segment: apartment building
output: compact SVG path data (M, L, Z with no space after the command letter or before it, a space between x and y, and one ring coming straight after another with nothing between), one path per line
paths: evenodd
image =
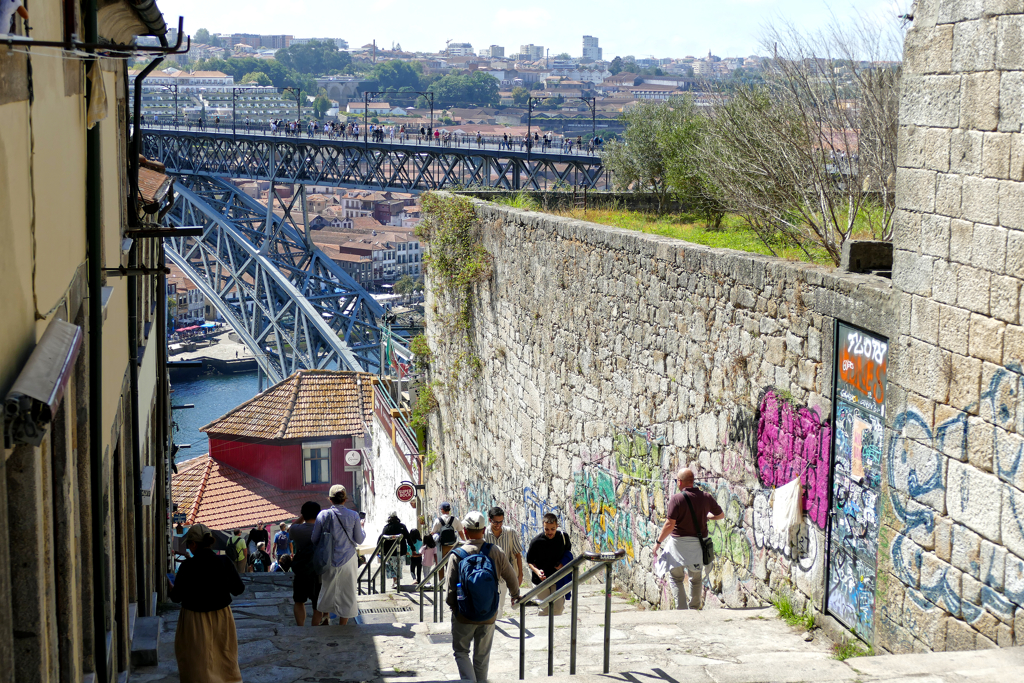
M0 516L0 666L4 680L114 683L129 678L134 633L160 625L152 607L167 598L170 409L164 344L167 302L162 240L143 232L174 197L163 168L129 153L125 60L63 58L59 49L16 46L27 30L19 17L6 44L16 47L0 56L1 197L0 289L4 292L3 323L0 327L0 396L5 398ZM34 41L61 41L69 34L86 43L131 44L137 35L164 36L167 27L152 2L144 13L135 0L107 0L94 16L87 16L90 4L49 1L28 2ZM155 657L155 650L135 653Z

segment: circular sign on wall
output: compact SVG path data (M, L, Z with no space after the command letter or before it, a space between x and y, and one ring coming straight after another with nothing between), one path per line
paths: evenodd
M414 486L408 483L401 483L396 490L396 495L399 501L404 502L410 502L415 496L415 490Z
M347 466L353 467L357 466L361 464L361 452L358 450L349 450L345 452L345 462Z

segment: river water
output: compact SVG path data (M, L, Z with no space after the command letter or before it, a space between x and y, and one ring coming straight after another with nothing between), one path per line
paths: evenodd
M175 461L180 462L209 453L209 443L205 433L198 431L201 427L215 420L257 394L257 374L253 372L230 375L219 375L203 376L193 380L172 381L171 405L195 404L195 408L173 411L176 426L174 444L191 444L191 448L179 450Z

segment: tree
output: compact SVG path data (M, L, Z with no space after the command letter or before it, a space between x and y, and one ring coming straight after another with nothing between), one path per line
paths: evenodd
M555 59L559 59L568 60L572 58L570 54L567 52L562 52L555 56Z
M639 73L640 70L636 63L631 61L624 64L621 70L630 73Z
M211 35L208 30L204 28L199 28L201 29L197 30L194 36L195 42L198 44L205 44L209 45L211 42Z
M495 106L499 100L499 83L495 78L485 73L478 71L469 76L463 75L446 75L429 86L428 90L435 93L435 105L448 107L472 105L487 106Z
M422 67L419 62L410 63L397 60L390 60L375 65L370 73L370 77L378 82L378 90L385 90L407 88L411 90L419 89Z
M407 295L413 293L417 288L419 284L414 278L408 275L404 275L397 281L395 283L393 287L393 293L400 295Z
M616 56L611 62L608 68L609 72L613 75L617 75L619 73L623 70L623 62L622 57Z
M285 66L303 74L315 75L343 71L351 64L351 56L346 52L339 50L334 42L313 40L306 43L295 45L279 50L275 53L276 60Z
M530 96L530 91L522 86L517 86L512 89L511 94L514 105L522 106L526 105Z
M896 129L900 84L900 70L876 64L897 60L903 44L896 24L882 25L863 19L805 35L790 25L768 26L762 42L775 56L765 69L763 83L739 85L715 102L702 148L708 172L728 209L742 215L770 249L781 240L800 245L817 244L838 265L843 245L860 223L866 223L877 238L891 239L896 159ZM838 68L839 59L850 66Z
M244 85L268 86L272 86L271 79L263 72L251 72L242 77L240 82Z
M604 156L605 165L612 171L618 189L655 193L659 197L659 207L664 211L668 198L673 195L704 217L709 227L719 227L723 213L703 169L698 141L706 134L706 120L698 111L692 99L688 96L664 102L640 101L621 116L627 127L622 139L608 142Z
M331 107L331 103L328 98L321 94L314 99L313 106L313 110L317 118L322 119L326 113Z

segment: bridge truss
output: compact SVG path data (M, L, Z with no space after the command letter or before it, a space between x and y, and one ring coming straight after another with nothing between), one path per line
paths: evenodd
M424 191L460 186L482 186L511 190L529 189L545 190L549 183L594 188L606 187L608 182L600 157L552 152L534 153L466 147L441 147L430 145L377 143L321 138L288 137L167 129L148 129L143 132L143 153L147 158L163 163L169 172L180 176L205 175L239 179L268 180L284 183L355 187L379 190Z
M174 226L203 226L202 237L173 237L166 240L166 255L199 287L252 352L272 385L298 370L318 368L371 371L379 369L381 332L376 321L385 310L349 275L311 243L309 235L292 220L291 211L304 205L304 192L297 193L280 217L224 180L196 175L180 178L176 184L177 202L164 220Z

